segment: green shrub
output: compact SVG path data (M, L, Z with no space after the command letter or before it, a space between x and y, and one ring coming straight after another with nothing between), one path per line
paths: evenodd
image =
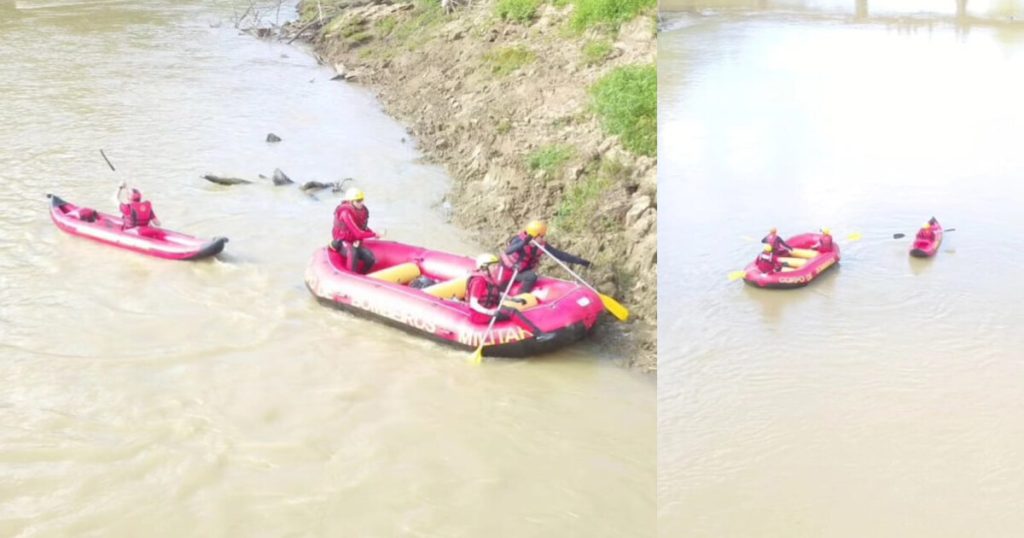
M573 156L574 152L572 147L564 145L547 145L531 153L527 158L527 162L528 168L532 171L543 171L547 177L555 177L561 170L565 163Z
M503 20L509 20L521 23L528 23L536 16L536 12L541 3L541 0L499 0L496 5L496 15Z
M604 24L615 27L622 23L630 20L644 10L657 7L657 0L572 0L575 5L571 22L571 26L578 31L600 24Z
M606 59L613 49L611 42L606 40L590 41L583 47L583 56L585 65L594 65L599 63Z
M502 76L507 75L515 71L532 62L536 59L536 55L524 47L519 46L496 49L484 55L484 60L491 65L491 69L492 73Z
M657 150L657 74L655 65L620 67L605 75L590 88L594 109L601 121L603 127L608 133L619 136L622 143L627 149L639 155L654 156Z

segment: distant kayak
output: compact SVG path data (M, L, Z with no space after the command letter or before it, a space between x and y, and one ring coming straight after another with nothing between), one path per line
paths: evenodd
M51 201L51 217L58 228L72 235L84 237L113 246L164 259L181 260L195 260L216 255L222 251L229 239L222 237L217 237L210 240L201 239L157 227L138 227L122 230L123 223L120 217L81 207L65 201L56 195L47 194Z
M322 303L369 316L406 330L465 349L474 349L484 341L484 356L522 357L546 353L578 341L593 329L604 309L600 297L584 286L542 275L531 293L515 295L523 304L505 302L507 306L519 310L547 335L541 336L532 334L511 321L497 321L489 334L486 325L472 323L469 306L465 298L467 281L474 267L474 259L397 242L370 239L362 243L373 252L377 262L371 274L353 273L339 254L330 248L319 248L310 260L305 276L307 287ZM412 287L412 282L424 277L432 283L424 288Z
M931 240L921 240L916 238L910 250L910 255L916 257L930 257L936 254L940 246L943 236L943 228L934 217L929 222L931 225L931 229L934 233L934 238Z
M793 248L793 256L778 258L789 266L775 272L765 273L758 269L756 262L746 266L744 280L747 284L761 288L784 289L795 288L805 286L814 280L822 273L839 262L840 252L838 244L833 243L832 250L824 254L817 250L822 234L818 233L806 233L787 238L785 242Z

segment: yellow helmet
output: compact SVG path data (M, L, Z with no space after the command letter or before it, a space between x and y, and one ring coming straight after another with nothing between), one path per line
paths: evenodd
M826 227L821 229L822 234L827 235L831 235L830 230L830 229Z
M765 245L763 249L763 252L772 252L773 249L771 245Z
M923 227L925 229L930 229L931 227L931 223L925 223Z
M362 190L354 187L347 189L344 198L345 201L364 201L364 194Z
M547 225L545 221L541 220L532 220L526 227L526 231L531 237L535 237L542 236L546 235L547 229Z
M498 263L498 259L495 255L488 253L479 254L476 258L476 268L481 269L486 267L492 264Z

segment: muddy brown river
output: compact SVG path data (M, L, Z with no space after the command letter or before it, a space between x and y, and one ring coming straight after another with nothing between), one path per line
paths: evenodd
M663 6L681 10L664 17L659 45L660 205L679 208L661 214L659 425L659 529L664 537L918 537L1021 536L1024 532L1020 511L1024 498L1024 367L1020 267L1024 262L1023 155L1019 133L1024 123L1024 28L1021 2L836 2L667 2ZM757 290L725 277L752 261L771 225L786 235L830 226L842 249L842 264L802 290ZM893 240L893 233L912 233L932 215L952 228L934 259L910 259L908 239Z
M305 288L302 275L311 252L327 241L338 193L306 197L296 187L216 186L198 177L211 171L254 179L279 167L297 181L354 178L366 192L373 227L389 238L474 255L482 248L445 220L441 200L450 183L443 170L423 163L404 127L385 116L369 90L336 81L302 49L240 35L231 25L232 5L193 1L0 1L0 472L0 536L652 536L655 523L655 380L633 372L591 340L538 360L467 363L469 354L319 305ZM202 236L225 235L231 240L218 260L193 263L165 262L62 234L49 220L46 193L109 211L120 180L133 180L152 201L165 226ZM97 152L102 147L118 170L110 171ZM284 138L278 145L263 142L269 131Z

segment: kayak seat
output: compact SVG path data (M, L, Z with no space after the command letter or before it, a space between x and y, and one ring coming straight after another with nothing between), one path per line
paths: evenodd
M422 289L423 292L436 297L444 299L457 299L461 300L465 299L468 276L463 276L441 282Z
M366 274L367 277L398 284L405 285L420 277L421 273L418 265L412 262L408 262Z

